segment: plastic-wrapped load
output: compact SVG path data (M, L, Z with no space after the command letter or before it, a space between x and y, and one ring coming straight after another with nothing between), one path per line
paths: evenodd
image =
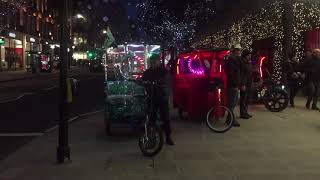
M127 123L129 124L140 121L144 116L145 110L144 112L145 105L143 96L144 94L144 87L140 86L133 82L127 81L115 81L107 83L107 90L108 88L106 100L107 116L109 121L117 123Z

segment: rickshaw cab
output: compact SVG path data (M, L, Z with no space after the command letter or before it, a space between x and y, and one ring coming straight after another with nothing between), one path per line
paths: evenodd
M208 110L219 103L227 103L220 100L225 98L225 93L227 77L226 76L223 69L223 63L230 51L226 50L217 49L215 50L200 50L179 54L177 58L176 68L174 74L173 97L173 106L178 109L181 116L185 111L188 115L188 118L196 120L202 119L207 114Z

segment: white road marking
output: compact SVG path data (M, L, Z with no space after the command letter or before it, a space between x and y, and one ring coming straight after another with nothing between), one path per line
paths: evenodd
M17 101L24 97L25 96L29 95L33 95L36 93L24 93L22 94L17 97L10 99L2 101L0 101L0 105L1 104L12 102Z
M97 78L95 77L91 77L87 78L87 80L91 80Z
M0 101L0 104L8 103L17 101L28 95L34 95L38 93L36 92L32 93L24 93L16 97L6 100ZM49 91L54 89L59 87L55 85L50 87L42 89L41 90L45 91Z
M55 85L44 89L41 90L49 91L53 89L57 88L59 87Z
M36 137L44 135L44 133L0 133L0 137Z
M92 112L86 113L70 118L68 121L70 123L82 117L87 116L88 116L99 113L99 112L103 112L105 110L101 109L103 110L100 110ZM46 130L45 133L47 133L51 132L55 130L60 126L58 125L57 125L53 126L53 127Z
M37 137L45 135L47 133L49 133L55 130L60 126L57 125L53 127L48 129L43 133L0 133L0 137ZM96 114L105 110L99 110L97 111L91 112L82 114L71 118L67 121L70 123L82 117L91 115Z

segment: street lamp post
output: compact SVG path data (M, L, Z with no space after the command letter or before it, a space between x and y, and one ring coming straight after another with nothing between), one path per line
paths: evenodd
M59 117L59 135L57 151L57 162L62 164L67 157L70 161L70 149L68 139L68 128L67 113L68 109L67 98L67 79L68 73L67 69L68 63L68 53L67 51L69 39L70 34L69 34L67 26L68 26L68 10L69 0L60 0L60 5L59 9L60 21L61 26L60 27L61 36L60 45L61 45L60 52L61 61L60 62L60 99L59 108L60 112Z

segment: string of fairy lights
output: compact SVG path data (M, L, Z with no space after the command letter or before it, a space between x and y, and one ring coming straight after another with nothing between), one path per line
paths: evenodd
M234 23L228 30L223 30L216 33L201 40L194 45L195 47L204 46L211 46L212 44L219 47L230 47L233 45L241 45L242 48L251 50L252 48L253 41L265 39L270 37L274 37L275 41L275 50L273 56L273 69L272 78L276 81L280 81L282 76L281 69L282 68L281 64L283 47L282 43L281 43L284 37L282 22L283 7L281 2L276 2L260 10L256 13L247 15L239 21Z
M298 2L293 5L294 27L292 40L293 52L295 56L298 60L302 60L304 56L304 52L305 48L304 43L304 32L314 29L319 29L320 23L320 4L316 3L312 3L308 2L304 3L300 2Z
M241 47L248 49L252 49L252 45L254 41L260 40L272 37L274 38L274 46L275 48L273 56L273 80L280 81L282 76L283 43L284 36L283 21L282 23L284 9L283 8L283 3L279 1L272 4L264 8L253 14L250 14L246 16L239 21L234 23L228 30L222 30L204 38L194 44L193 47L209 47L213 44L218 47L230 47L237 44L241 45ZM304 42L304 32L314 29L320 29L320 4L313 2L297 2L293 4L293 12L292 12L294 20L293 27L293 33L292 40L293 54L299 61L303 60L305 47Z
M26 6L26 4L27 4L25 0L0 0L1 5L2 3L0 10L0 18L4 18L9 15L14 15L17 11ZM0 31L1 31L6 28L6 24L3 24L4 21L1 21L0 26Z
M157 41L166 46L174 46L179 49L192 41L198 25L201 20L206 20L204 19L215 12L207 7L206 1L198 0L194 0L192 4L187 4L187 6L183 13L183 17L178 18L170 9L160 1L156 0L147 0L137 5L140 10L140 14L138 15L140 30L144 31L146 35L154 41Z

